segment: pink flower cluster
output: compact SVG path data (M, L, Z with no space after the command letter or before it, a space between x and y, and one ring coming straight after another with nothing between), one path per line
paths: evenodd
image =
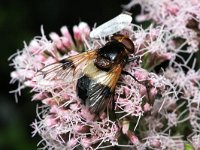
M103 149L111 147L113 148L124 149L134 148L139 150L143 150L147 148L156 149L174 149L179 150L184 149L185 144L189 144L196 149L200 148L200 83L200 71L195 69L196 61L192 55L198 50L199 42L199 35L196 26L190 26L192 22L198 24L199 29L200 9L199 4L197 0L173 0L154 1L148 0L134 0L125 7L129 8L139 3L142 9L142 13L138 18L145 20L153 19L154 24L144 29L139 25L132 24L119 32L122 34L127 34L134 43L136 50L136 55L140 57L140 62L131 62L123 69L136 78L126 75L121 75L115 90L114 101L114 105L109 107L106 111L98 115L90 112L86 106L82 104L76 93L76 82L69 83L62 80L49 81L42 78L38 78L37 73L42 68L59 60L88 50L97 49L103 46L107 41L107 39L89 39L90 29L86 23L82 22L77 26L73 26L73 38L65 25L61 30L61 35L54 33L50 33L49 38L45 36L43 28L41 28L42 36L34 38L29 44L25 44L24 49L11 56L10 59L15 70L11 74L11 83L18 81L18 88L12 92L20 94L20 90L29 86L34 94L32 100L42 102L37 109L37 118L32 124L33 130L33 135L38 134L43 138L39 144L44 149ZM184 53L188 54L187 58L183 57L180 53ZM163 63L167 63L167 67L163 67ZM189 66L192 61L193 65Z
M200 1L198 0L132 0L129 4L124 7L127 9L129 9L137 4L141 5L141 14L136 17L136 20L140 22L140 21L144 21L151 20L158 25L162 25L164 29L170 32L171 36L174 36L174 38L180 38L185 40L185 41L188 45L187 50L191 52L198 51L199 40L200 18Z

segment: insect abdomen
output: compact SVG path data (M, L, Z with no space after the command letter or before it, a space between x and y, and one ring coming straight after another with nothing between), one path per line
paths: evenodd
M96 82L96 81L86 75L85 75L78 79L77 84L77 93L78 97L82 100L85 106L87 106L92 113L96 113L97 114L105 110L106 106L108 106L110 102L112 95L113 97L113 92L109 87Z
M76 88L78 97L82 99L80 100L83 100L85 104L85 101L88 97L88 90L91 80L90 78L85 75L84 76L79 79L78 79Z

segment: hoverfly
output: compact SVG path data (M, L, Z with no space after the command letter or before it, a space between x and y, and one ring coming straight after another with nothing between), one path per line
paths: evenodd
M105 45L98 49L88 51L66 58L45 67L39 71L43 76L44 79L51 80L62 79L67 82L71 82L77 80L76 86L77 96L84 102L85 106L89 108L90 112L98 114L104 111L109 104L113 101L114 94L116 85L119 78L123 71L123 69L129 61L130 63L129 54L134 54L135 50L133 43L128 36L123 35L119 34L114 34L110 39Z

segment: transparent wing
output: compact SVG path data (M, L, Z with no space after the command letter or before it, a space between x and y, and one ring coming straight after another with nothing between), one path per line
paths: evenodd
M80 54L63 59L55 63L49 65L45 67L38 71L39 72L35 75L42 77L42 79L50 81L57 80L63 80L66 82L71 82L80 78L82 71L87 64L88 62L93 61L94 57L95 59L96 50L92 50L92 51L85 52Z

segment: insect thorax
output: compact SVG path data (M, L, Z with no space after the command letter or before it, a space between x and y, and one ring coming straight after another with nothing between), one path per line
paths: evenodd
M121 43L117 41L112 41L110 42L109 42L104 46L98 50L97 57L94 63L96 67L103 70L108 71L113 68L114 65L122 64L120 65L124 66L127 61L128 57L128 55L125 49L125 46Z

